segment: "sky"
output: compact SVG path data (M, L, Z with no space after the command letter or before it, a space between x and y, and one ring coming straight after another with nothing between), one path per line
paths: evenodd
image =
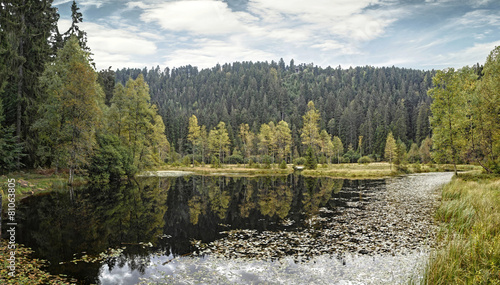
M282 57L287 65L292 58L296 64L309 63L323 67L392 66L425 70L461 67L478 63L484 64L487 56L496 46L500 46L500 1L496 0L271 0L192 0L172 1L146 0L140 1L118 0L78 0L77 4L84 16L80 28L87 32L88 41L97 69L138 68L196 66L200 69L213 67L217 64L231 63L237 61L279 61ZM58 25L61 32L66 31L71 23L71 0L54 0L53 5L58 8L60 16Z

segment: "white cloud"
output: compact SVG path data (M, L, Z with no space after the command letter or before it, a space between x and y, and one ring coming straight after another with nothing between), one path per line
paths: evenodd
M484 43L477 43L470 47L468 47L456 53L451 53L449 56L449 61L454 63L453 66L458 67L468 65L472 65L476 63L483 64L486 60L487 57L490 53L496 46L500 46L500 40L492 42Z
M275 0L271 1L263 0L250 0L249 5L251 11L257 12L270 11L296 17L306 22L310 22L315 23L319 21L325 21L329 22L334 21L336 17L345 17L362 12L363 9L379 1L367 0L361 0L357 1L347 0L312 0L308 1L298 0Z
M492 12L488 10L475 10L465 14L453 23L458 24L468 27L472 28L485 27L500 26L500 16L497 11Z
M164 29L174 31L187 31L195 34L210 35L222 35L236 33L246 31L245 24L252 20L252 16L246 13L240 12L232 12L225 2L209 0L207 1L180 1L164 3L156 5L152 5L144 10L141 19L146 22L156 22Z
M94 60L98 68L106 68L109 66L117 67L132 66L136 67L138 63L131 59L138 56L146 56L155 54L157 50L156 44L152 41L147 39L148 36L138 34L122 29L113 29L102 25L86 22L82 22L79 27L87 33L88 41L88 45L94 55ZM71 21L67 20L59 20L58 25L61 31L66 31L71 24ZM140 66L145 66L143 62Z

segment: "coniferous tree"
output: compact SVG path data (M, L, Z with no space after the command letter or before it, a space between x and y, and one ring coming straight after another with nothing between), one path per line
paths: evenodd
M81 48L87 51L90 51L90 49L87 45L87 35L85 31L81 30L78 24L82 22L83 22L83 15L80 11L79 13L80 8L77 5L75 0L73 0L71 8L71 14L72 22L70 28L64 33L63 37L65 41L69 39L72 36L76 36L78 40L79 44Z
M55 54L48 39L55 30L59 16L56 9L52 7L52 0L37 1L33 0L4 1L0 7L0 62L6 69L4 75L0 74L0 85L5 84L4 102L5 110L5 123L9 125L15 123L17 143L22 143L24 147L24 152L28 154L25 158L25 164L31 166L36 162L35 154L38 148L38 141L36 134L28 133L30 127L36 119L33 115L36 111L36 103L38 98L42 96L39 82L39 78L43 73L46 62Z

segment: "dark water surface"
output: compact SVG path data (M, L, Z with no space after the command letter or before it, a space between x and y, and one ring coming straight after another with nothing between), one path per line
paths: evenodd
M351 208L360 211L380 199L387 190L387 180L343 180L327 178L310 178L294 175L274 177L235 177L190 175L182 177L150 177L138 179L138 183L124 183L117 185L93 185L72 189L67 188L28 197L20 202L17 209L18 223L17 241L33 249L37 257L50 261L49 271L54 274L64 274L77 279L83 284L136 284L141 276L151 277L150 267L153 262L169 266L168 261L199 252L202 245L228 237L233 230L248 230L255 234L271 232L277 233L295 233L311 228L321 231L324 224L311 222L315 219L332 219L336 221L345 213L352 213ZM211 255L203 255L197 259L203 263ZM69 262L83 258L88 261Z

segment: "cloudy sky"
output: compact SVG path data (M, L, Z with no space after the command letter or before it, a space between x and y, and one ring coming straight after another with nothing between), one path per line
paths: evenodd
M282 57L288 65L291 58L297 63L312 63L323 67L340 65L345 68L352 66L394 66L428 70L484 63L486 57L495 46L500 46L500 1L496 0L264 0L230 0L170 1L148 0L139 1L117 0L79 0L77 3L85 21L79 26L88 33L88 44L92 51L98 69L132 67L178 67L190 64L202 68L235 61L277 61ZM61 15L59 26L61 33L70 26L72 0L53 0Z

